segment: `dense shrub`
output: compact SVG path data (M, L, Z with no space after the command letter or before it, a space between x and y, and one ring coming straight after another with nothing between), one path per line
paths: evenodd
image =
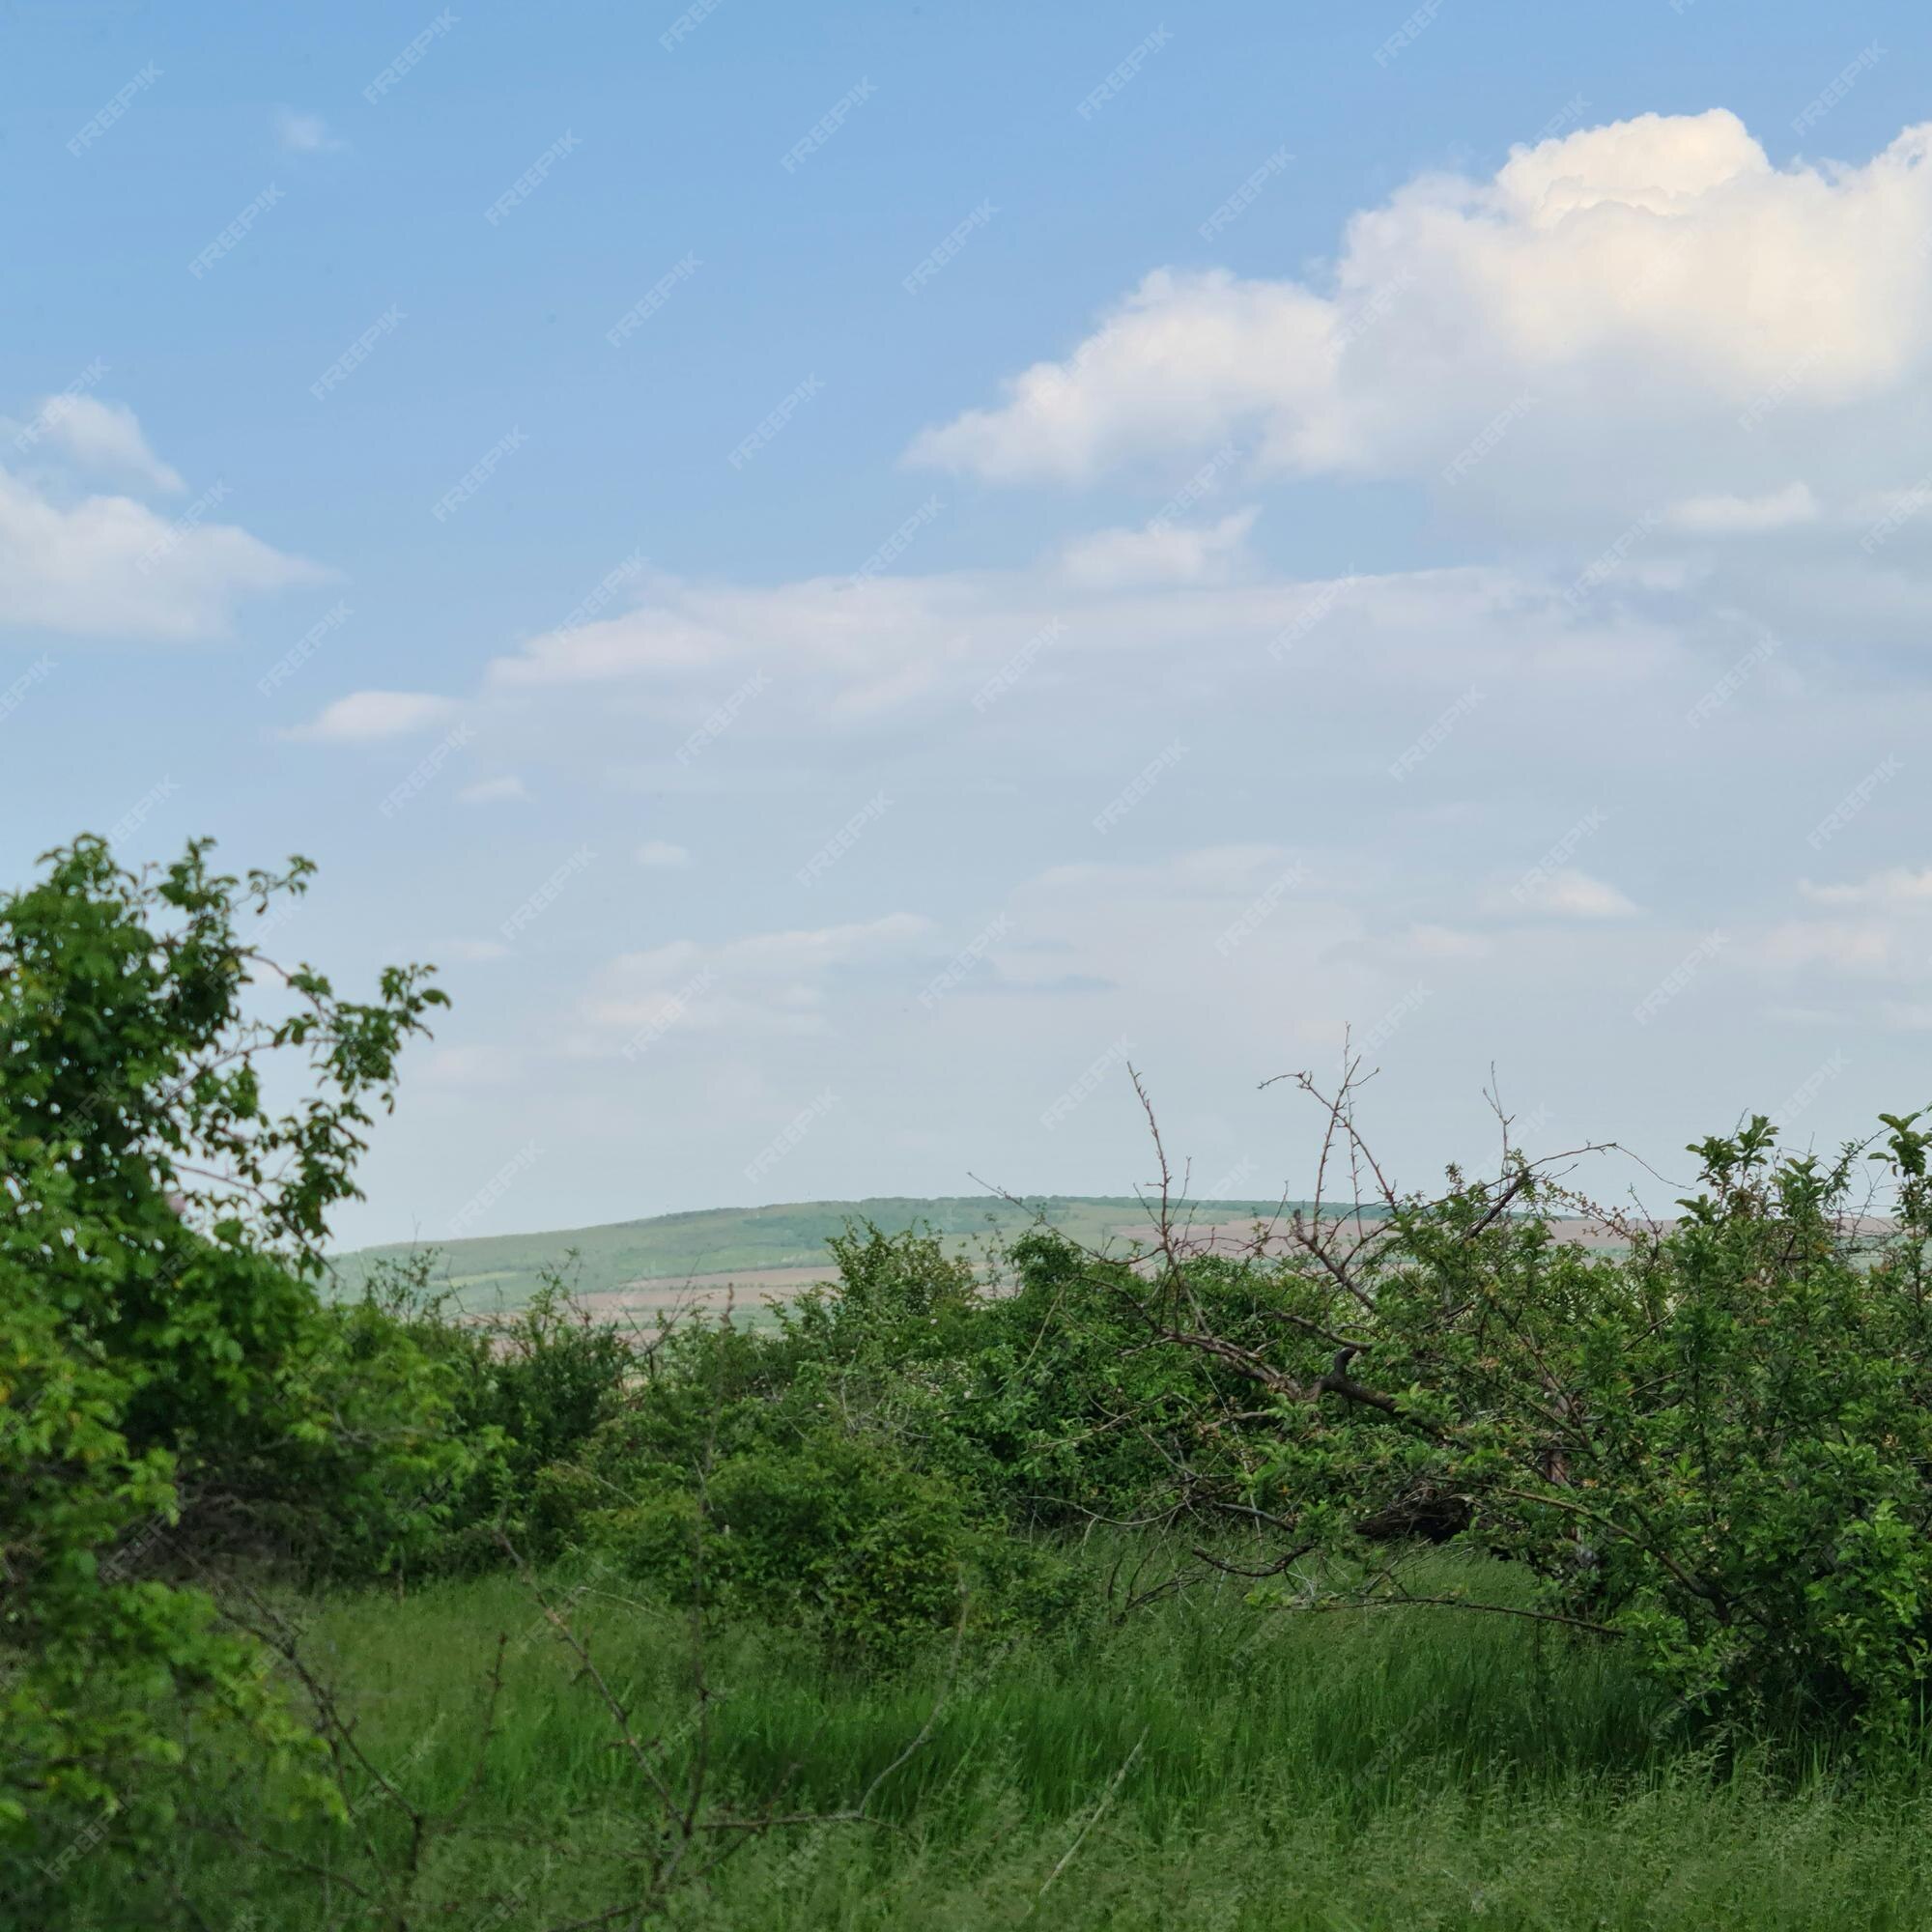
M51 854L43 880L0 903L0 1664L2 1871L57 1857L82 1821L138 1804L164 1820L170 1799L149 1775L181 1751L168 1699L245 1727L278 1750L303 1738L271 1691L256 1646L223 1624L212 1596L176 1579L220 1551L258 1548L281 1510L331 1512L338 1535L378 1560L396 1533L364 1507L386 1483L458 1471L467 1453L444 1430L440 1389L403 1337L346 1327L320 1307L313 1288L327 1211L349 1195L370 1107L388 1103L397 1053L440 997L415 968L386 971L374 1003L347 1003L313 970L273 970L237 931L238 911L303 888L307 867L241 881L212 872L202 844L156 875L123 872L99 839ZM308 1060L314 1095L279 1116L264 1101L263 1061L283 1049ZM281 1018L251 1017L242 1001L270 973L294 1004Z
M1275 1420L1256 1489L1290 1548L1323 1560L1338 1602L1400 1595L1400 1577L1364 1541L1364 1525L1446 1505L1463 1542L1515 1559L1539 1580L1534 1611L1617 1641L1677 1692L1685 1709L1739 1721L1855 1723L1875 1739L1902 1734L1926 1695L1932 1629L1932 1308L1928 1307L1926 1135L1891 1117L1875 1151L1896 1187L1896 1222L1881 1232L1850 1211L1862 1148L1835 1160L1777 1156L1767 1120L1697 1145L1704 1188L1669 1227L1630 1226L1622 1251L1596 1254L1557 1238L1546 1216L1562 1202L1520 1160L1494 1184L1454 1186L1445 1200L1396 1199L1371 1240L1328 1240L1257 1268L1275 1275L1286 1316L1264 1347L1216 1330L1174 1278L1151 1281L1143 1303L1171 1341L1238 1365ZM1305 1598L1314 1570L1302 1563L1293 1589Z
M636 1501L599 1516L593 1546L666 1588L675 1601L696 1603L767 1626L807 1632L834 1658L892 1664L926 1638L960 1622L977 1539L961 1493L936 1478L909 1470L880 1439L823 1429L805 1436L734 1454L690 1482L648 1485Z

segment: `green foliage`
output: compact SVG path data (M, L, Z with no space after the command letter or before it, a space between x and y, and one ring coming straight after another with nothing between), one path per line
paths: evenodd
M43 879L0 903L0 1714L9 1745L0 1768L0 1856L50 1856L86 1817L138 1803L159 1823L170 1806L147 1774L180 1755L164 1700L185 1700L209 1721L241 1722L280 1751L304 1738L268 1684L257 1648L224 1626L209 1594L166 1580L198 1556L263 1536L275 1504L312 1506L325 1494L341 1521L355 1516L374 1462L422 1471L453 1462L423 1365L323 1313L312 1290L328 1208L354 1194L353 1168L374 1107L389 1104L397 1053L441 998L417 968L387 970L374 1003L344 1002L313 969L276 970L237 931L238 913L305 888L307 865L242 881L211 871L203 843L158 873L127 874L98 838L50 854ZM264 1063L283 1051L307 1062L312 1096L279 1115L265 1100ZM250 988L270 973L292 1009L278 1018L255 1015Z
M960 1622L977 1541L960 1493L939 1480L905 1468L886 1441L824 1429L787 1443L740 1452L683 1485L663 1484L598 1520L594 1546L660 1584L676 1601L811 1636L832 1659L881 1665L899 1663L925 1640Z
M1432 1506L1447 1512L1467 1544L1513 1558L1537 1579L1536 1610L1617 1641L1693 1711L1736 1722L1854 1723L1874 1743L1903 1737L1925 1695L1932 1609L1932 1319L1927 1302L1927 1226L1910 1121L1895 1122L1878 1155L1900 1181L1897 1226L1879 1237L1849 1212L1857 1148L1828 1166L1812 1156L1778 1159L1769 1122L1698 1144L1705 1186L1669 1230L1634 1230L1625 1253L1591 1253L1552 1238L1544 1187L1524 1165L1490 1187L1456 1186L1446 1200L1399 1202L1382 1236L1352 1252L1256 1264L1274 1276L1288 1320L1261 1349L1215 1329L1165 1280L1151 1294L1171 1338L1198 1349L1228 1341L1273 1413L1271 1449L1253 1489L1287 1537L1328 1564L1340 1599L1399 1595L1401 1581L1365 1543L1365 1527Z

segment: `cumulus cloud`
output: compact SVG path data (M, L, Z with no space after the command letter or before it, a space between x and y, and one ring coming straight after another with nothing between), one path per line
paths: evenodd
M320 743L354 744L380 741L419 731L450 721L460 708L455 699L432 694L374 690L353 693L327 705L315 719L285 733L287 737Z
M29 427L32 442L44 444L83 472L172 495L185 487L180 474L151 450L132 409L78 392L41 399Z
M1835 417L1844 464L1911 460L1913 423L1895 423L1874 453L1869 435L1878 403L1923 380L1932 344L1932 260L1921 242L1932 222L1932 126L1910 128L1864 165L1774 165L1735 115L1718 108L1698 115L1644 115L1517 149L1490 180L1426 175L1350 220L1329 271L1309 281L1156 269L1067 357L1037 363L1006 384L1002 399L923 433L912 459L998 480L1087 481L1135 459L1174 455L1236 436L1251 442L1259 468L1293 472L1416 476L1478 501L1535 473L1575 499L1775 496L1758 528L1804 514L1804 499L1789 495L1788 444Z
M321 581L327 574L309 561L277 551L237 526L215 522L213 514L227 493L217 484L172 520L125 496L90 496L69 504L0 469L0 626L29 626L71 634L138 639L187 639L218 635L227 630L237 605L246 597Z
M1251 506L1231 514L1209 526L1187 526L1159 519L1139 529L1108 529L1073 540L1063 551L1060 569L1071 582L1102 588L1146 582L1195 582L1225 578L1238 558L1259 511Z
M1732 534L1773 530L1817 520L1821 510L1810 491L1803 482L1795 482L1778 491L1748 497L1727 495L1703 496L1687 499L1672 507L1669 520L1679 528L1696 534Z

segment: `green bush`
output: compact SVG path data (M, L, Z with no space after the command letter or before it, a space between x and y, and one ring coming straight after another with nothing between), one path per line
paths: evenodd
M1904 1736L1932 1684L1932 1298L1928 1297L1927 1137L1908 1119L1889 1118L1875 1151L1896 1186L1896 1224L1881 1234L1853 1213L1853 1182L1866 1149L1848 1149L1836 1161L1778 1156L1768 1120L1696 1145L1704 1187L1669 1228L1631 1227L1622 1252L1591 1252L1558 1238L1547 1216L1568 1204L1520 1161L1490 1186L1456 1184L1443 1201L1395 1200L1372 1240L1254 1264L1274 1277L1286 1318L1264 1344L1217 1331L1170 1278L1149 1282L1143 1308L1169 1341L1236 1364L1248 1378L1247 1406L1271 1414L1269 1456L1255 1471L1254 1493L1290 1548L1307 1552L1292 1589L1304 1599L1321 1563L1335 1602L1383 1601L1403 1593L1398 1569L1365 1544L1365 1526L1445 1506L1465 1544L1511 1558L1537 1579L1530 1612L1620 1645L1693 1712L1736 1723L1857 1728L1873 1743Z
M887 1665L901 1662L922 1642L959 1624L979 1540L959 1494L938 1480L907 1469L885 1441L823 1430L795 1441L739 1453L679 1487L664 1486L604 1518L596 1530L601 1548L630 1568L656 1580L678 1602L697 1603L760 1624L808 1633L836 1659Z
M153 1774L181 1757L180 1706L203 1725L240 1724L277 1753L307 1741L273 1692L257 1646L222 1622L212 1595L175 1580L191 1565L271 1539L277 1508L325 1508L346 1534L382 1546L392 1532L356 1519L381 1480L455 1468L465 1452L441 1434L438 1388L387 1334L329 1364L337 1325L318 1306L313 1285L328 1208L350 1196L370 1107L389 1103L397 1053L440 998L418 969L390 969L374 1003L347 1003L311 968L281 973L237 934L237 912L304 887L307 866L240 881L211 872L202 843L159 873L127 874L96 838L49 855L45 878L0 902L0 1872L15 1877L62 1855L82 1820L127 1812L123 1830L166 1823L173 1798ZM315 1094L293 1113L274 1115L264 1101L262 1063L283 1049L307 1060ZM293 998L285 1018L248 1018L242 1001L265 975Z

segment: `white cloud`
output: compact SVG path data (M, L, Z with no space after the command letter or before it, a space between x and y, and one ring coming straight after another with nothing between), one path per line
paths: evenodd
M287 153L313 154L341 150L345 144L331 134L324 119L319 115L282 107L276 111L274 126L279 144Z
M1808 881L1801 882L1801 894L1817 903L1852 905L1932 906L1932 867L1916 870L1904 867L1891 867L1858 882L1821 886Z
M651 840L639 846L635 855L637 863L647 867L669 868L688 867L692 862L691 854L685 847L668 841Z
M1781 490L1748 497L1721 494L1692 497L1672 506L1670 521L1679 528L1698 534L1735 534L1771 530L1815 521L1821 512L1810 490L1802 482L1794 482Z
M482 696L523 720L545 689L593 731L609 707L597 687L630 686L691 753L684 766L701 773L738 742L791 732L801 724L861 727L915 710L997 720L1085 674L1096 656L1120 665L1163 655L1250 680L1350 657L1424 690L1465 686L1473 674L1630 685L1659 669L1679 648L1670 632L1634 617L1610 599L1577 608L1564 598L1568 573L1547 579L1480 565L1309 582L1249 576L1227 582L1074 582L1054 560L1035 570L952 572L864 582L823 577L766 586L658 582L639 611L538 637L488 666ZM634 721L612 718L610 725L637 739Z
M1195 582L1225 578L1238 558L1259 511L1251 507L1235 512L1209 526L1187 526L1158 520L1138 529L1109 529L1075 539L1063 551L1060 569L1071 582L1103 589L1144 582Z
M1823 967L1837 973L1863 974L1888 972L1897 963L1898 936L1891 926L1880 921L1820 921L1816 922L1788 922L1774 926L1765 936L1759 951L1764 963L1777 969Z
M1510 906L1560 918L1593 920L1628 918L1638 909L1619 889L1577 868L1565 867L1529 874L1511 888L1506 897L1496 900L1497 910Z
M80 635L176 639L221 635L242 598L324 580L327 572L299 557L280 553L240 527L210 519L225 493L218 485L171 520L124 496L90 496L71 504L59 503L22 480L0 469L0 626L29 626Z
M31 422L35 440L51 445L82 471L171 494L185 488L181 475L151 450L132 409L76 392L41 399Z
M1932 258L1921 244L1932 218L1932 126L1909 128L1867 164L1775 167L1734 114L1715 110L1692 116L1647 115L1518 149L1491 180L1422 176L1349 222L1338 258L1317 283L1156 269L1064 360L1039 362L1007 384L1003 399L922 435L913 459L995 479L1091 480L1133 459L1175 455L1236 437L1252 442L1259 466L1308 474L1408 475L1458 488L1462 503L1510 497L1519 527L1553 509L1521 490L1529 475L1561 502L1645 508L1690 496L1782 493L1794 437L1848 471L1920 462L1922 422L1883 410L1883 399L1924 378L1932 343Z
M456 795L459 803L469 806L510 802L528 802L531 796L523 779L516 775L506 775L469 784L460 789Z
M753 934L721 942L681 941L620 957L600 972L579 1010L596 1037L582 1051L607 1051L626 1036L676 1027L792 1034L823 1032L829 982L879 964L899 961L929 949L933 923L923 917L899 912L867 922Z
M425 729L452 719L460 708L455 699L431 694L383 691L364 691L350 695L327 706L315 719L283 734L291 738L327 743L361 743L383 740Z

